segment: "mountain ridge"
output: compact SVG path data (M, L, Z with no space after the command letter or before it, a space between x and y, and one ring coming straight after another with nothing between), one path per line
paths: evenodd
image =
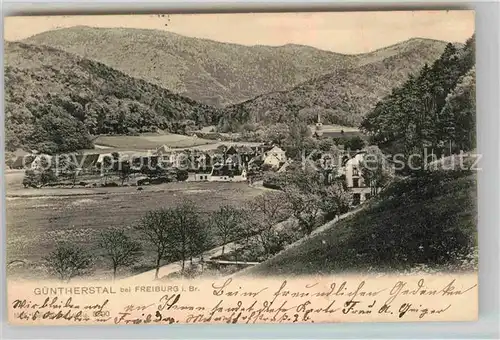
M234 105L266 93L291 89L308 80L345 68L357 67L361 63L369 63L372 58L376 60L387 57L381 52L373 51L366 54L350 55L320 49L310 46L295 44L287 44L280 46L252 45L252 46L184 36L173 32L149 29L113 28L94 28L86 26L76 26L42 33L23 40L32 44L52 46L98 61L132 76L163 87L205 104L220 107ZM395 50L386 53L399 53Z
M235 130L243 123L255 123L261 120L267 124L279 123L298 116L310 123L314 123L319 112L322 116L325 123L337 124L351 126L358 126L365 114L371 110L380 99L389 94L392 89L400 85L412 74L416 73L426 64L434 62L444 50L445 42L437 45L424 40L413 40L418 44L418 48L409 48L397 54L381 58L375 56L371 62L354 67L342 69L308 80L288 90L271 92L225 108L220 126L222 130Z

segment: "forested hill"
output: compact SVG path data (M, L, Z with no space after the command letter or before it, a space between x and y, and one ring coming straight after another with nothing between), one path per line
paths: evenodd
M414 38L364 54L350 55L321 50L308 46L289 44L282 46L247 46L185 36L166 31L156 30L124 28L98 28L79 26L45 32L26 39L25 42L54 47L98 61L132 76L156 84L205 104L217 106L226 106L239 103L271 92L291 90L298 85L315 78L344 69L357 67L379 61L389 70L396 68L395 77L404 81L408 72L414 72L413 68L406 70L406 66L422 66L426 62L433 62L443 51L446 43L442 41ZM299 99L329 104L333 110L342 102L333 88L337 79L333 78L329 87L322 89L320 84L301 87L305 93L299 93ZM376 85L379 75L362 74L362 82L371 80ZM352 92L360 98L370 91L358 91L358 86L352 85ZM381 80L384 90L389 90L400 83L387 85ZM278 109L272 104L276 95L271 95L268 106ZM258 110L264 103L257 101L255 105ZM294 97L297 90L288 95ZM330 95L334 96L333 100L327 99Z
M449 43L441 57L429 66L425 66L421 71L380 101L373 110L365 118L361 126L370 135L372 142L392 153L403 153L407 155L427 147L438 151L451 147L452 153L461 150L467 151L475 148L476 130L475 63L475 38L473 35L463 47L457 47Z
M140 78L208 105L221 106L237 103L267 92L289 89L302 82L329 72L354 65L357 61L356 56L344 55L311 47L291 44L282 46L247 46L184 36L167 31L129 28L98 28L79 26L45 32L26 39L28 43L50 46L80 55L86 58L97 60L134 77Z
M236 105L225 108L225 112L220 126L221 130L235 130L243 123L253 123L257 122L274 123L286 122L297 115L310 123L315 121L318 113L321 113L323 123L330 123L354 126L358 126L366 114L372 110L377 102L390 93L393 88L402 84L412 74L417 72L427 63L431 63L439 57L444 50L446 43L441 41L422 39L412 39L405 42L358 57L359 66L339 70L305 82L290 90L266 94Z
M202 126L216 124L220 116L218 109L199 103L142 80L136 79L102 64L63 51L48 47L6 42L4 55L5 61L5 109L6 149L11 151L17 148L34 149L49 153L74 151L78 149L91 147L91 134L132 134L160 129L175 132L182 132L184 125L197 125Z

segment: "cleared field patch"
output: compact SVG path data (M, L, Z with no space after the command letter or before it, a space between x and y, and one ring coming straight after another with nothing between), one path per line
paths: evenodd
M107 147L119 149L123 149L146 150L155 149L164 144L173 148L188 148L201 145L211 144L215 141L195 137L175 134L145 134L147 135L135 136L100 136L94 140L94 144Z
M356 136L366 139L367 138L358 128L333 124L327 125L322 125L321 130L323 136L333 138L350 138ZM312 134L316 131L316 125L309 125Z
M231 204L235 206L242 206L261 192L242 183L171 183L160 186L147 188L143 191L138 191L134 188L114 188L105 192L88 190L85 195L61 196L23 197L7 197L6 205L7 235L7 263L23 261L26 265L17 265L8 269L10 275L42 278L46 276L41 260L52 251L57 241L68 241L83 247L96 256L95 277L97 278L109 275L109 266L102 256L103 252L98 246L100 232L108 228L116 227L127 228L134 238L140 239L133 227L147 211L175 205L185 198L191 199L202 211L202 218L207 217L209 212L224 204ZM127 275L150 269L154 262L150 247L145 245L145 253L136 267L120 273L120 275ZM63 188L59 193L63 195L67 192Z
M359 129L355 127L344 126L335 124L329 124L327 125L322 125L321 130L324 132L338 132L340 133L341 131L348 132L359 132ZM313 131L317 128L316 127L315 125L311 125L310 127Z

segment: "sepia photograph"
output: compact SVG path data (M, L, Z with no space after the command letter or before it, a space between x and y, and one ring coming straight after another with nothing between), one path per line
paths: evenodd
M474 10L358 12L98 15L78 16L21 16L5 18L4 52L6 231L5 247L11 318L21 323L86 322L136 323L259 322L339 322L346 316L361 322L394 314L394 320L413 313L417 321L425 316L453 320L477 317L478 221L477 204L477 176L481 164L476 145L476 87ZM119 307L105 311L112 301L79 307L68 301L117 293L131 297L115 299ZM150 292L161 299L149 318L140 313L153 305L139 305ZM373 277L372 287L368 281L349 282L349 277ZM212 302L197 307L204 290ZM457 300L475 306L460 312ZM80 309L98 309L85 318ZM277 280L276 288L259 280ZM393 302L405 295L417 300ZM316 300L291 301L313 295ZM262 291L273 298L258 299ZM255 315L255 304L265 306ZM424 308L418 299L432 305ZM248 283L246 290L236 282Z

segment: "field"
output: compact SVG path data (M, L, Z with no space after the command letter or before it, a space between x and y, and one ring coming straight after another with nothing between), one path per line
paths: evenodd
M345 132L359 132L359 129L355 127L344 126L340 125L332 124L325 125L327 124L323 125L322 126L321 130L324 132L328 132L333 133L344 131ZM315 125L311 125L310 127L313 131L316 127Z
M166 145L172 148L188 148L201 145L211 144L215 141L195 137L182 135L164 133L166 134L146 134L138 136L100 136L94 140L94 144L107 147L118 149L149 150L158 148L162 145Z
M333 124L332 124L330 125L322 125L321 130L323 136L333 138L350 138L356 136L358 136L364 139L367 137L357 128ZM316 130L316 125L310 125L309 128L313 134Z
M83 247L97 256L95 278L109 277L108 265L102 258L102 250L97 247L99 233L107 228L114 227L131 228L148 210L171 206L185 198L190 199L205 212L218 208L221 204L243 205L249 200L262 192L243 183L170 183L162 185L144 187L144 191L138 191L133 187L74 189L16 189L11 178L6 200L7 242L7 263L14 261L8 268L9 275L21 275L25 278L30 277L42 277L46 274L41 261L54 247L56 241L70 241ZM153 262L150 252L146 251L140 262L129 271L121 272L120 275L127 275L151 269Z

